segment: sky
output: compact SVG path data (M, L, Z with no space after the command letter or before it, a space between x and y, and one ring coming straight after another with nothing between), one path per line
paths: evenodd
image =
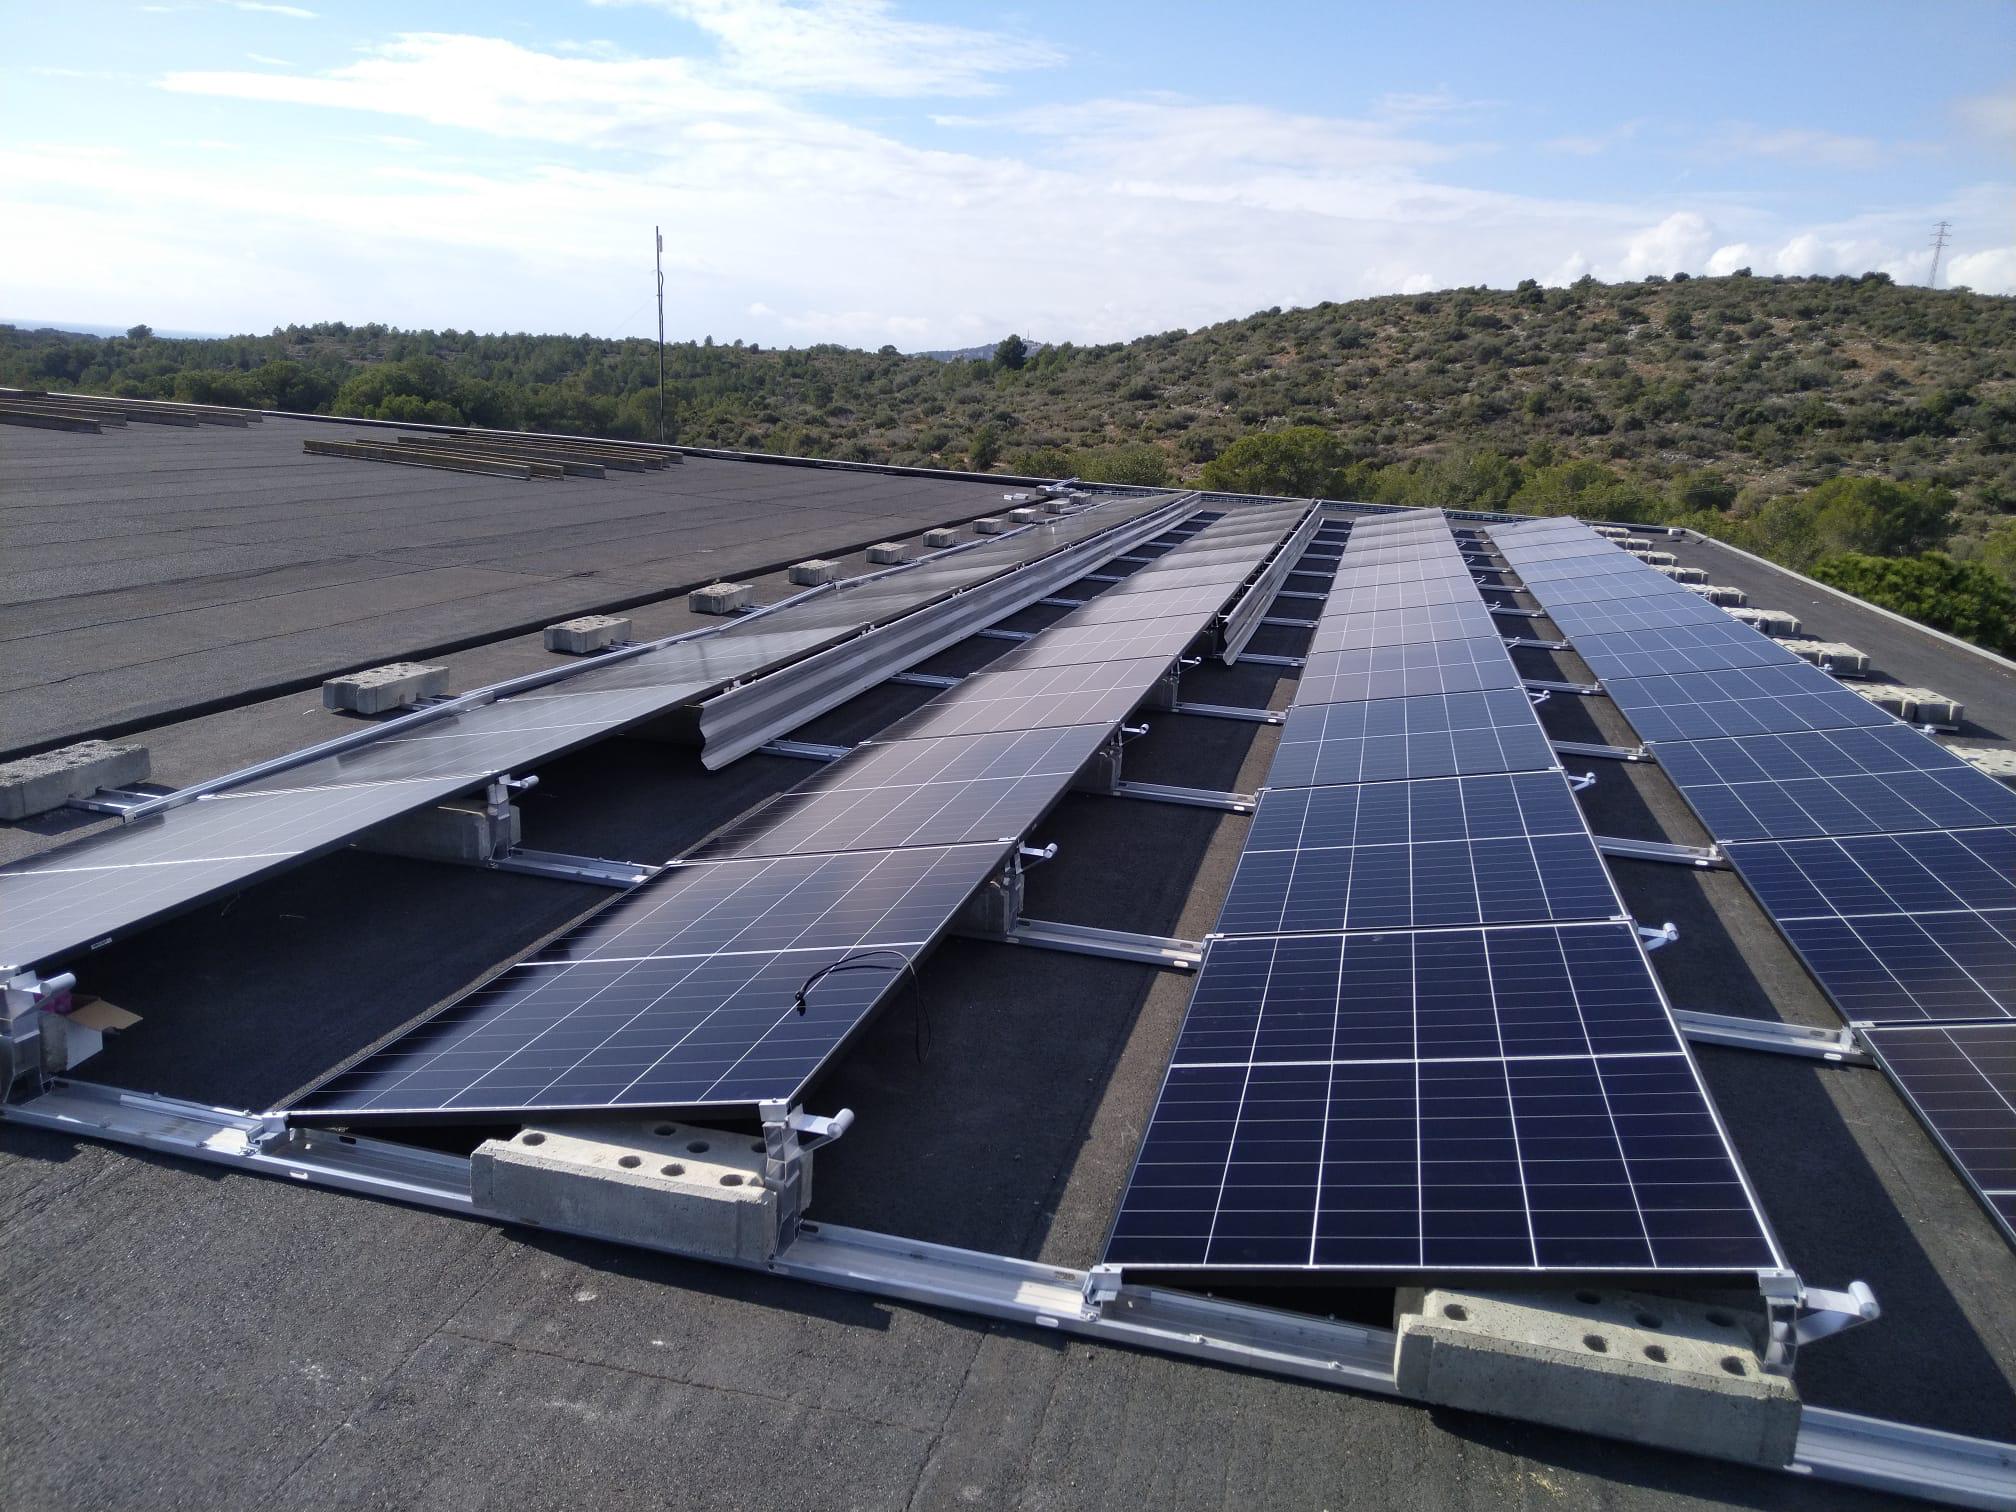
M225 333L333 319L414 327L642 335L655 330L652 226L664 227L667 335L800 346L822 341L917 350L990 343L1012 329L1042 341L1109 341L1322 301L1468 285L1717 272L1930 275L1934 223L1953 225L1941 283L2016 294L2016 0L1522 1L1032 2L1000 8L932 0L357 0L0 1L0 317Z

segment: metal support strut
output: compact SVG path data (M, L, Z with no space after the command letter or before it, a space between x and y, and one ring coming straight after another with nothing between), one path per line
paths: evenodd
M765 1153L765 1186L777 1194L777 1248L779 1252L791 1246L798 1236L804 1205L804 1154L841 1137L854 1122L853 1110L844 1108L831 1117L811 1115L782 1102L760 1103Z

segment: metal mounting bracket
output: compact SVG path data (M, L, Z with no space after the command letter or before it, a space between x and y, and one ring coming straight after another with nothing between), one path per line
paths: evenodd
M1275 597L1302 600L1322 601L1328 599L1328 594L1323 592L1288 590L1283 589L1277 593Z
M849 754L853 748L845 745L799 741L787 739L774 739L757 748L756 754L814 761L824 763L835 761Z
M1677 941L1679 937L1677 926L1670 921L1664 925L1657 927L1637 925L1637 933L1647 952L1655 951Z
M1111 792L1116 796L1187 806L1250 814L1257 800L1257 795L1124 780L1114 782Z
M1603 695L1604 689L1600 683L1585 684L1572 682L1534 679L1523 679L1522 684L1527 690L1548 693L1560 693L1591 697Z
M1595 785L1597 779L1593 772L1587 772L1579 776L1564 772L1572 791L1578 793L1582 792Z
M1834 1064L1866 1066L1874 1062L1861 1048L1852 1029L1812 1027L1731 1015L1676 1009L1673 1016L1686 1039L1697 1042L1822 1060Z
M1489 612L1495 615L1532 619L1545 618L1545 611L1511 606L1488 605Z
M1552 747L1557 753L1628 762L1643 763L1653 762L1655 758L1647 746L1627 747L1597 743L1570 741L1551 741Z
M1302 668L1306 663L1306 658L1300 657L1247 652L1240 657L1241 661L1246 663L1293 668Z
M1263 616L1258 623L1264 627L1304 630L1312 630L1318 627L1318 621L1295 619L1271 616Z
M164 794L119 788L101 788L86 796L69 798L64 806L85 811L123 816L159 798Z
M987 638L1019 643L1026 642L1034 637L1035 632L1011 630L989 627L974 632L975 638Z
M1082 606L1088 600L1054 595L1036 600L1038 606L1055 608L1074 609Z
M1279 725L1285 722L1285 714L1277 711L1249 707L1200 703L1178 702L1170 711L1175 713L1264 724Z
M893 674L886 679L887 683L920 687L937 690L944 690L956 687L964 680L963 676L902 671Z
M1700 869L1729 869L1729 862L1716 846L1700 847L1664 842L1598 835L1592 837L1599 852L1619 858L1660 862Z
M1089 573L1081 575L1077 581L1096 583L1104 585L1116 584L1125 580L1124 575L1108 573Z
M759 1104L765 1147L765 1186L777 1194L777 1249L781 1252L796 1240L802 1219L804 1178L803 1155L842 1136L855 1120L850 1108L829 1117L810 1115L781 1101Z
M1882 1310L1871 1288L1862 1281L1851 1282L1846 1291L1808 1286L1795 1273L1783 1272L1759 1278L1766 1305L1769 1336L1763 1358L1768 1369L1790 1374L1799 1349L1879 1318Z
M666 869L663 865L540 850L513 846L494 857L489 864L491 869L608 886L623 889L640 885Z
M1505 644L1512 649L1535 649L1558 652L1572 649L1571 643L1565 640L1552 640L1515 636L1505 638Z
M1121 931L1018 917L1003 934L977 936L1001 942L1118 960L1176 970L1191 971L1200 966L1205 945L1198 941Z

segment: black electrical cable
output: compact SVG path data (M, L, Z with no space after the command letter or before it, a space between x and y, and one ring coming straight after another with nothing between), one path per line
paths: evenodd
M848 971L871 970L907 973L912 986L916 1013L913 1030L913 1051L920 1065L929 1053L931 1032L928 1008L914 960L902 951L880 948L846 954L809 975L800 985L794 995L792 1009L802 1016L807 1012L809 993L828 976ZM878 956L895 958L895 965L873 959Z

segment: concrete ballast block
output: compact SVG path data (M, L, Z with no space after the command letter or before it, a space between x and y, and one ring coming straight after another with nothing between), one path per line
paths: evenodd
M322 685L324 707L375 715L445 693L447 686L447 667L414 663L394 663L327 680Z
M124 786L146 779L150 771L149 752L144 746L90 740L0 765L0 820L19 820L59 808L74 798L84 798L102 788Z
M942 549L956 545L960 539L959 529L948 527L926 530L922 537L922 544L928 549Z
M570 654L586 654L606 649L631 637L632 621L626 617L590 615L545 627L544 643L546 650Z
M1739 588L1729 585L1720 585L1708 584L1697 589L1710 603L1723 607L1742 607L1748 604L1747 593Z
M688 596L689 609L696 613L723 615L739 613L753 606L754 585L717 582L691 591Z
M487 1140L471 1158L472 1195L478 1209L500 1218L681 1251L706 1258L753 1263L767 1262L776 1252L777 1195L764 1184L763 1141L759 1135L729 1133L656 1118L528 1128L510 1140ZM810 1205L812 1162L806 1155L800 1205Z
M972 526L976 534L984 536L1000 535L1009 527L1003 517L982 517L973 521Z
M1963 720L1965 705L1959 701L1928 688L1906 686L1898 689L1899 694L1910 702L1914 710L1912 720L1917 723L1938 726L1959 726Z
M1785 648L1803 660L1839 676L1867 676L1871 666L1871 660L1867 653L1845 643L1805 638L1787 638L1782 642Z
M1431 1290L1399 1318L1395 1368L1400 1393L1426 1402L1561 1426L1618 1439L1771 1466L1790 1463L1798 1433L1801 1403L1789 1379L1763 1373L1745 1317L1733 1310L1617 1291L1524 1294Z
M1948 744L1945 749L1983 772L2007 783L2016 784L2016 750L1999 747Z
M788 567L787 575L789 583L802 586L821 586L835 581L838 570L836 562L824 559L809 559Z
M1916 720L1917 709L1912 690L1898 684L1887 682L1869 682L1853 688L1857 694L1900 719L1908 722Z
M1011 523L1020 525L1033 523L1042 518L1042 512L1039 508L1027 507L1020 507L1009 511L1008 518Z
M866 551L866 559L873 564L897 564L905 561L908 556L908 546L898 542L882 542L869 546Z

